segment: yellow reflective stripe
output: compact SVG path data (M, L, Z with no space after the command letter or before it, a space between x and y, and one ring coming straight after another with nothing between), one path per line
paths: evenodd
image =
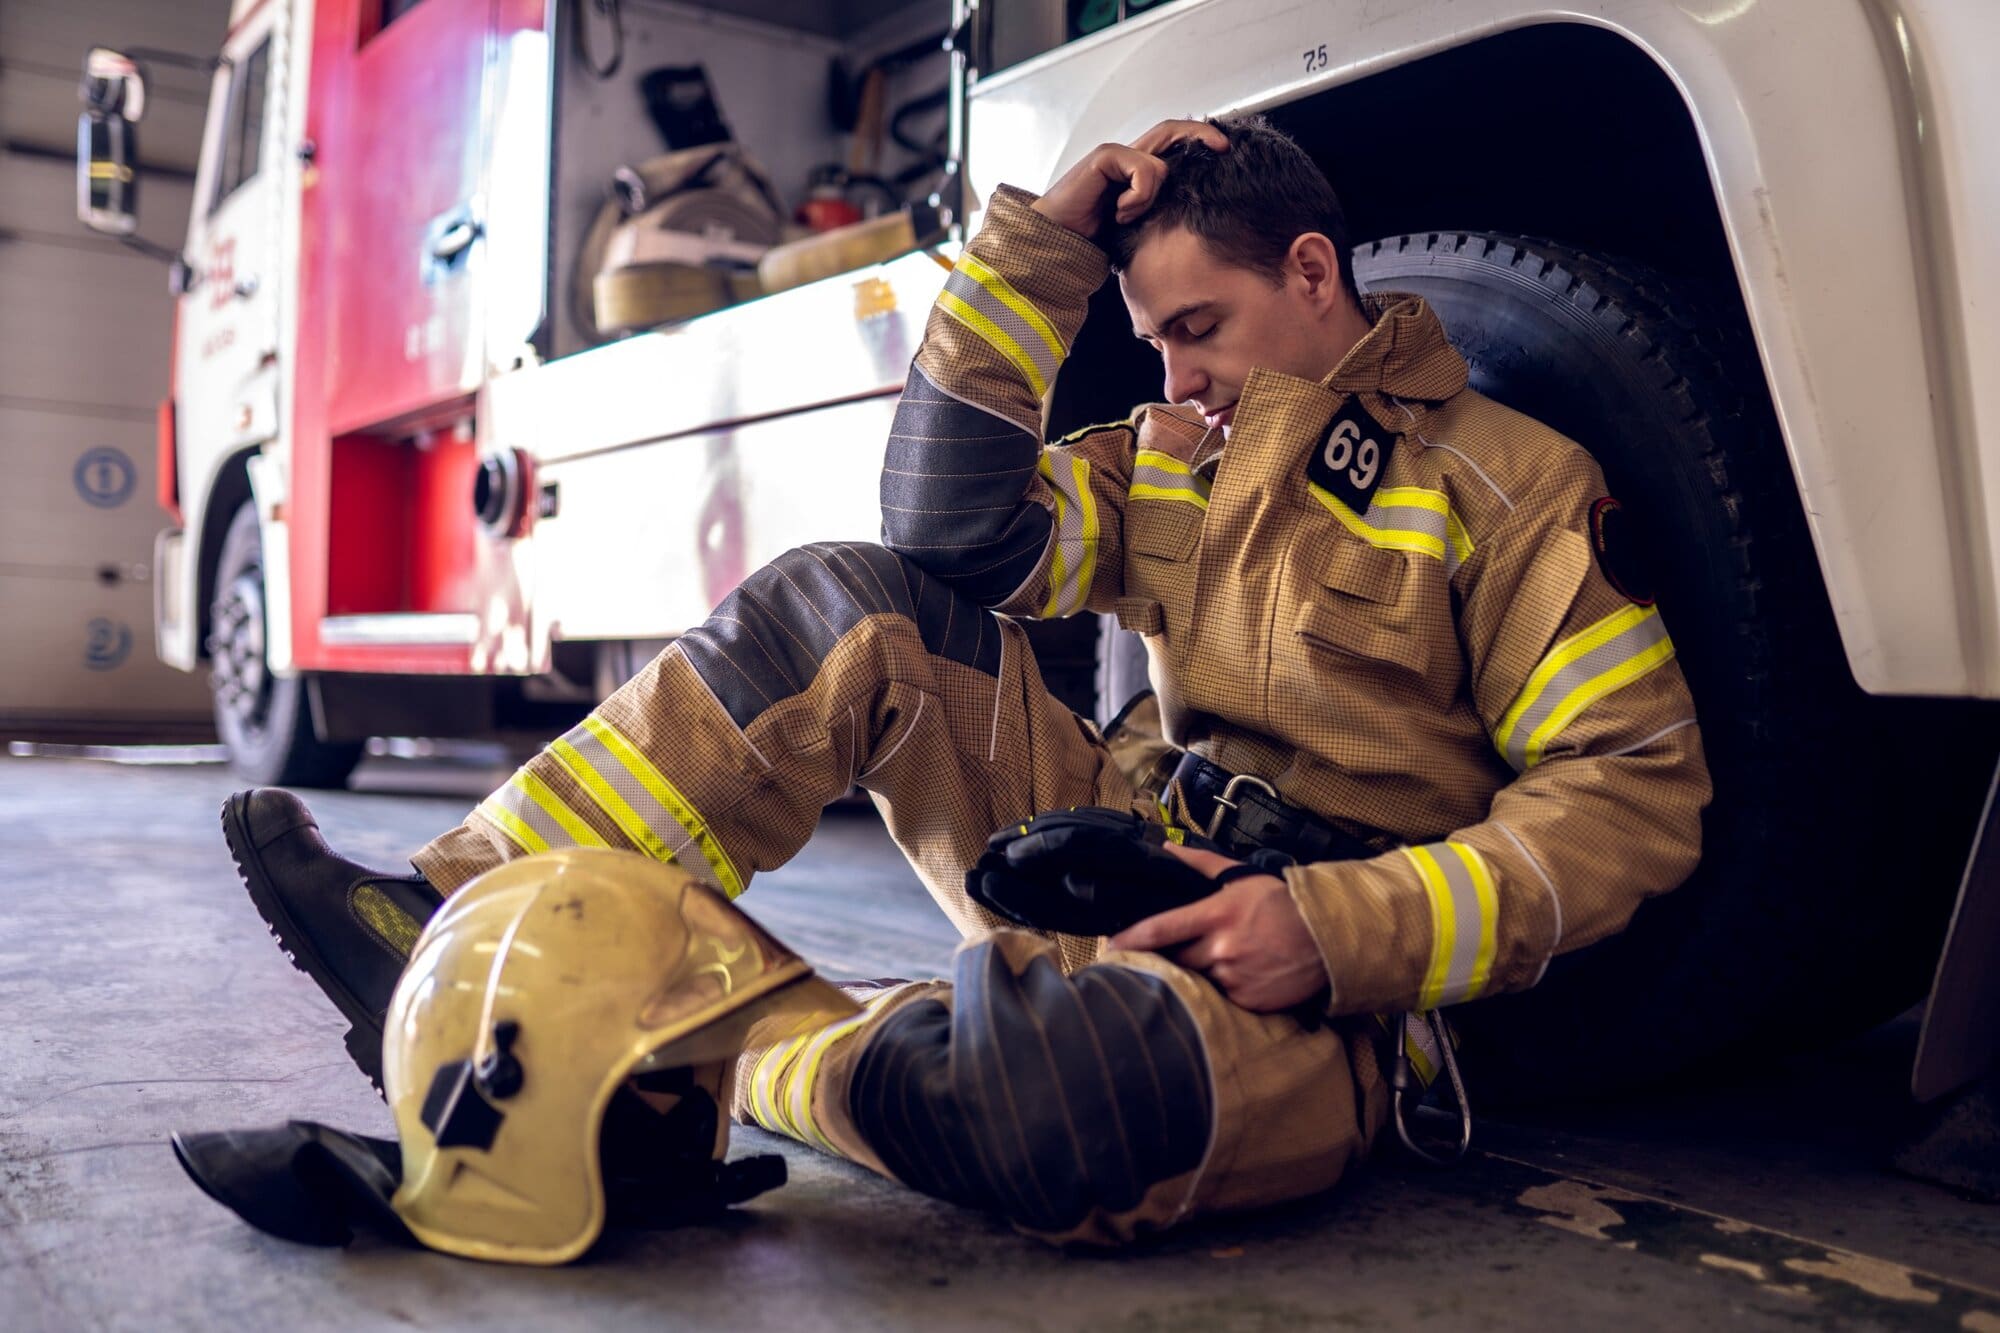
M752 1116L762 1127L838 1155L840 1151L820 1128L811 1106L819 1072L828 1051L874 1018L884 1003L910 986L910 982L883 989L865 1001L861 1012L777 1044L760 1056L752 1070L750 1096Z
M1514 702L1503 716L1495 732L1496 744L1504 753L1515 727L1554 677L1567 665L1621 634L1639 621L1649 609L1634 605L1623 608L1559 644L1534 669Z
M1629 604L1558 644L1530 674L1529 678L1494 728L1493 738L1496 748L1518 772L1540 763L1550 742L1586 707L1648 673L1675 655L1673 647L1655 608Z
M596 847L608 847L608 842L566 805L542 780L529 770L523 769L517 772L512 780L531 800L555 821L571 839L573 845Z
M1630 658L1608 669L1579 686L1563 698L1546 721L1530 735L1527 748L1527 764L1532 766L1540 762L1549 743L1579 714L1595 702L1646 674L1673 656L1676 650L1670 639L1661 638Z
M549 850L547 843L531 828L515 814L489 797L475 808L475 813L482 816L495 825L526 853L537 853Z
M1317 484L1309 484L1308 488L1313 497L1347 528L1377 548L1412 551L1443 560L1445 551L1444 542L1440 537L1418 530L1406 530L1373 526L1356 513L1350 507Z
M797 1053L814 1034L809 1032L775 1045L760 1058L753 1075L752 1094L752 1112L762 1128L803 1141L804 1137L785 1115L778 1084Z
M1395 487L1378 490L1371 504L1370 515L1383 508L1419 508L1441 515L1445 518L1444 536L1440 545L1449 544L1459 563L1472 556L1474 546L1459 517L1450 507L1448 498L1443 493L1414 487Z
M1073 476L1082 510L1083 524L1083 550L1082 561L1076 579L1076 591L1071 611L1081 609L1088 596L1094 579L1096 556L1100 535L1099 521L1095 499L1090 484L1090 474L1088 462L1079 454L1071 458Z
M821 1130L811 1110L813 1095L821 1065L828 1051L835 1045L853 1035L866 1023L874 1018L885 1001L905 989L911 982L881 990L866 1000L861 1013L839 1021L822 1031L804 1053L791 1095L793 1116L825 1151L838 1155L839 1150Z
M1430 905L1433 931L1431 954L1416 1007L1427 1010L1476 998L1486 989L1497 950L1498 897L1494 878L1479 852L1465 843L1450 841L1402 849L1417 871Z
M565 765L634 844L659 859L679 862L712 887L723 888L723 880L679 817L589 725L578 724L551 746L559 764Z
M1191 477L1194 475L1191 466L1170 454L1156 450L1140 449L1135 453L1135 467L1153 467Z
M1445 986L1447 972L1453 949L1456 924L1449 886L1429 847L1403 847L1403 851L1417 871L1429 901L1432 929L1431 956L1419 994L1418 1007L1427 1010L1437 1007Z
M1128 493L1132 498L1154 498L1192 504L1205 511L1209 502L1209 482L1193 472L1189 465L1169 454L1143 449L1136 452Z
M843 1033L827 1030L816 1035L801 1057L802 1065L790 1080L786 1100L789 1119L800 1131L800 1140L819 1147L828 1153L837 1153L837 1149L820 1129L811 1108L813 1089L820 1062L826 1050Z
M752 1118L762 1127L773 1132L779 1132L775 1113L770 1104L769 1087L774 1078L779 1056L785 1043L781 1042L761 1053L752 1071L750 1095Z
M939 292L938 308L967 327L1010 361L1019 369L1037 398L1042 397L1046 390L1046 382L1031 356L991 320L949 290Z
M1371 503L1371 510L1378 507L1394 507L1419 508L1447 516L1451 513L1448 500L1442 493L1414 487L1383 487L1376 492Z
M1423 1014L1411 1013L1403 1016L1402 1035L1406 1053L1421 1084L1427 1087L1434 1081L1439 1071L1439 1057L1435 1036Z
M1379 1027L1392 1043L1400 1040L1402 1049L1421 1085L1427 1088L1436 1078L1438 1070L1435 1040L1423 1015L1413 1012L1400 1015L1376 1013L1374 1017Z
M551 742L550 749L564 769L589 792L597 803L631 841L653 859L667 862L675 859L672 851L576 748L564 737Z
M1012 310L1039 335L1058 362L1067 356L1067 350L1053 326L1036 306L1015 289L1004 277L970 252L961 254L956 267L978 282L992 295Z
M1062 531L1069 522L1068 501L1062 488L1056 484L1051 455L1045 451L1038 460L1038 470L1050 483L1056 502L1056 509L1048 593L1039 615L1043 620L1056 616L1063 586L1067 578L1065 547L1061 539Z
M1143 483L1131 486L1127 494L1135 498L1153 498L1187 503L1205 511L1209 504L1208 498L1198 491L1190 489L1169 488Z
M744 891L743 881L705 821L680 792L623 735L596 714L586 716L583 724L680 823L694 841L720 881L725 892L732 900Z
M1081 455L1067 455L1065 477L1057 475L1055 454L1046 450L1037 462L1038 471L1049 482L1056 501L1056 508L1048 594L1039 615L1043 618L1071 614L1081 608L1087 598L1093 577L1101 529L1087 461Z
M1497 932L1498 904L1497 889L1490 869L1479 852L1468 844L1452 841L1445 845L1457 853L1471 876L1479 908L1479 938L1470 974L1466 981L1462 1000L1471 1000L1484 993L1490 981L1492 967L1497 953Z
M1474 543L1444 493L1416 487L1392 487L1380 489L1372 499L1367 514L1361 515L1320 485L1308 483L1309 494L1349 530L1378 548L1411 551L1441 560L1451 574L1474 553ZM1396 511L1417 510L1417 514L1398 515Z

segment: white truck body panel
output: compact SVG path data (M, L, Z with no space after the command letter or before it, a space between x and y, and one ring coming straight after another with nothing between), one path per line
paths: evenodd
M877 540L880 531L879 472L895 403L950 260L919 252L704 317L672 330L642 335L493 380L481 408L486 451L520 448L537 460L536 485L557 487L557 514L537 522L531 545L532 659L546 663L549 640L651 637L699 622L739 578L792 546L815 540Z

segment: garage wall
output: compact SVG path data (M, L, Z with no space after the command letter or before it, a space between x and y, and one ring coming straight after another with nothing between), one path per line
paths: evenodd
M155 502L155 405L168 391L172 306L164 265L87 231L75 219L76 85L84 52L93 44L213 53L226 27L228 0L163 5L137 0L9 0L0 6L0 374L0 736L42 738L86 734L121 740L179 736L207 726L206 682L162 666L153 652L151 563L154 537L167 520ZM174 247L184 234L208 76L157 66L150 71L147 112L141 124L141 234Z

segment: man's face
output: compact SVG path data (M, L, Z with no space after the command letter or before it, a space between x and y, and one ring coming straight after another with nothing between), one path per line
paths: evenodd
M1247 375L1254 366L1316 381L1333 368L1327 350L1324 292L1316 295L1303 274L1287 268L1283 282L1275 285L1260 272L1219 261L1193 232L1173 225L1145 234L1120 282L1136 336L1156 347L1163 357L1165 400L1195 405L1211 426L1226 430Z

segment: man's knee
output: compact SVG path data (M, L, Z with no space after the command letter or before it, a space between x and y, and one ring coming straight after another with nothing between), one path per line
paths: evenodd
M1213 1114L1208 1072L1193 1019L1166 982L1118 964L1087 967L1067 979L1046 954L1015 971L997 940L988 940L959 954L952 1005L933 999L907 1004L876 1029L858 1058L848 1095L856 1128L900 1181L961 1204L992 1209L1035 1231L1060 1235L1080 1225L1096 1209L1113 1216L1138 1206L1153 1186L1197 1168L1209 1143Z
M818 543L789 550L745 578L703 625L682 635L676 645L738 725L745 728L771 704L805 691L835 647L855 634L916 632L928 652L998 675L1001 637L993 616L969 603L899 555L879 545L863 543Z

